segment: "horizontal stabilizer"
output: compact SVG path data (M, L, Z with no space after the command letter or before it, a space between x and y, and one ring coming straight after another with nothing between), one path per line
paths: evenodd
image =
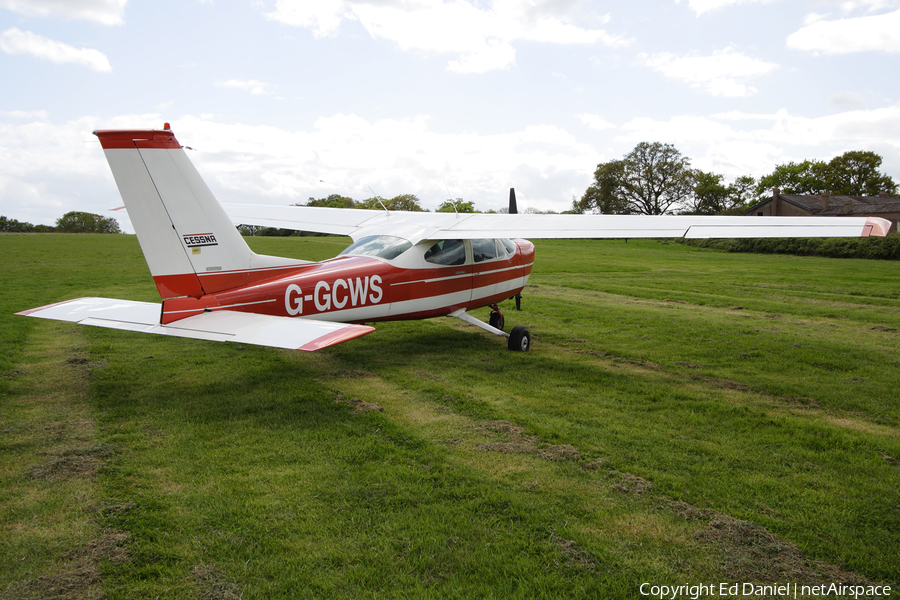
M99 298L82 298L15 313L19 315L66 321L93 326L214 341L226 341L290 349L312 351L353 339L372 332L375 328L368 326L328 322L306 319L264 315L223 310L208 312L186 318L169 325L160 325L160 305L155 303Z

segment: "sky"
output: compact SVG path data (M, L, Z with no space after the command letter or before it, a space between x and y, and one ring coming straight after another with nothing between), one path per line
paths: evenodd
M93 130L161 128L166 121L219 201L286 205L339 193L357 199L414 194L432 211L449 197L472 201L480 211L505 207L510 187L515 187L520 208L563 211L590 186L597 164L621 158L642 141L672 144L699 169L722 174L728 182L741 175L763 176L788 161L826 160L850 150L871 150L883 156L882 171L900 182L900 0L529 0L0 0L0 215L44 225L75 209L117 218L125 231L133 231L124 211L110 212L123 203Z

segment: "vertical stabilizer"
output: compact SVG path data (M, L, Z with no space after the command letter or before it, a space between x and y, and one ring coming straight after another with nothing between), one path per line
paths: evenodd
M278 274L281 270L302 265L303 261L257 255L250 250L169 129L159 130L117 130L95 131L101 143L154 280L162 297L185 296L199 296L235 287Z

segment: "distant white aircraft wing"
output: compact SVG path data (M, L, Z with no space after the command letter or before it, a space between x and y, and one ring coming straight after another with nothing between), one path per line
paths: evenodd
M528 239L573 238L732 238L844 237L885 236L890 228L890 221L875 217L828 217L682 216L525 214L435 213L309 207L226 204L222 206L234 224L255 225L331 234L347 235L356 240L369 235L397 235L415 242L424 239L523 238Z
M167 325L160 325L160 305L155 303L99 298L82 298L16 313L20 315L51 319L109 328L214 341L227 341L290 349L313 351L371 333L375 328L367 326L221 310L192 316Z

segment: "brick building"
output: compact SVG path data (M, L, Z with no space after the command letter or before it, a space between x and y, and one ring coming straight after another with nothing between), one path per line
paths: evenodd
M782 194L779 189L774 189L772 197L751 207L745 214L752 216L872 216L879 217L892 221L891 232L898 232L898 220L900 220L900 197L892 197L884 195L874 196L852 196L825 194L807 195Z

